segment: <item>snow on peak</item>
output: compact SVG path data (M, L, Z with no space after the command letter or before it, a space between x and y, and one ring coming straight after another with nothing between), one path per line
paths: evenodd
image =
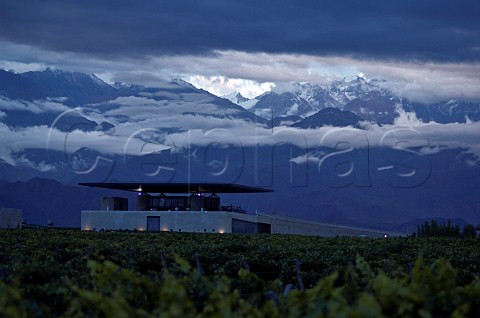
M380 87L380 81L374 80L368 81L364 78L359 76L353 77L347 77L341 80L332 82L328 88L330 95L340 103L344 104L357 98L364 96L373 91L383 91Z
M131 88L136 86L136 85L128 83L122 82L115 82L110 86L114 86L113 87L118 89L125 88Z
M453 99L449 100L446 104L448 106L457 106L459 103L459 101L455 99Z
M110 85L104 81L95 74L94 75L93 73L89 75L90 79L96 84L100 86L112 86Z
M368 80L360 76L354 76L331 82L330 84L317 84L305 82L299 82L281 83L275 86L272 91L257 97L259 101L254 108L257 115L266 113L266 110L275 108L275 114L278 116L284 116L291 114L303 117L328 107L343 109L346 104L358 98L363 98L374 92L378 92L378 95L387 96L389 92L381 87L382 81L372 80Z
M252 108L257 102L259 100L255 99L249 99L245 97L239 92L234 91L232 93L221 96L221 98L229 100L233 103L243 107L243 108L248 109Z
M250 100L249 99L242 96L240 92L238 92L234 91L234 92L221 96L221 98L227 99L231 101L236 104Z
M180 78L172 78L171 82L174 83L175 83L184 87L190 88L196 90L198 89L195 86L188 82Z

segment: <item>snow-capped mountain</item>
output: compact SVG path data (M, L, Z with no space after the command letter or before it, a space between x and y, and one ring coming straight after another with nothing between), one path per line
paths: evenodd
M256 99L250 99L245 97L239 92L232 92L232 93L225 95L224 95L220 97L229 100L233 103L243 107L244 108L248 110L252 108L259 101Z
M383 94L380 91L371 91L347 102L343 108L343 110L353 112L365 120L381 124L393 123L394 118L398 116L397 107L402 107L403 105L402 100L396 97Z
M381 87L382 81L374 79L367 81L365 78L358 76L352 78L348 77L341 80L335 81L330 84L327 89L330 96L337 102L341 105L345 105L349 102L362 97L370 93L371 92L375 92L380 95L387 95L389 91Z
M454 100L448 100L450 101L440 102L432 104L410 103L406 103L402 106L404 110L408 111L415 112L418 118L421 118L424 122L428 122L432 121L440 123L467 122L467 120L478 121L480 120L480 102L473 102Z
M0 150L0 159L6 163L2 165L0 178L15 180L15 176L23 180L33 176L40 176L69 182L89 170L77 163L85 162L92 167L97 165L100 172L91 174L108 176L111 162L121 154L134 155L142 150L127 148L140 142L149 142L153 144L168 144L168 146L154 146L152 151L176 146L175 142L169 140L169 134L177 133L187 135L190 130L202 136L212 129L227 129L251 125L266 125L267 121L231 102L213 95L186 82L168 82L160 83L155 87L145 87L120 83L109 85L94 75L67 72L48 69L42 72L15 73L0 70L0 132L2 139ZM183 147L184 139L180 138L181 142Z
M10 126L24 127L65 123L66 127L61 126L62 130L74 128L71 122L77 122L81 127L91 126L95 127L110 120L113 124L129 116L128 120L159 120L166 115L179 114L194 114L204 116L232 118L261 122L266 122L238 105L199 89L181 79L177 79L169 83L158 83L158 87L145 87L123 83L117 83L113 85L106 83L93 74L74 73L58 70L46 69L45 71L37 72L16 73L0 70L0 121ZM89 116L72 111L77 106L94 109L102 116ZM57 116L65 112L60 121L56 121ZM154 127L163 125L157 122Z
M388 92L380 87L380 81L373 80L368 81L361 77L354 78L346 78L342 80L332 82L331 84L322 86L309 83L293 83L288 87L279 87L275 88L270 92L265 93L255 99L259 101L251 108L256 114L265 118L280 117L295 115L302 117L307 117L312 115L322 109L331 107L340 109L344 108L346 104L354 100L365 96L372 92L376 92L379 95L387 95Z
M198 90L195 86L188 82L180 78L176 77L174 78L172 78L171 82L190 89L197 90Z
M434 121L440 123L465 122L469 120L475 121L480 120L480 102L453 100L428 104L412 101L395 95L386 88L385 81L373 79L369 81L362 77L355 77L336 81L324 86L308 83L293 83L278 87L255 98L256 102L250 110L257 115L276 123L288 122L285 118L293 116L304 118L311 116L324 108L334 108L351 112L360 117L364 120L381 124L391 124L398 115L397 109L401 108L405 111L415 113L417 118L425 122Z

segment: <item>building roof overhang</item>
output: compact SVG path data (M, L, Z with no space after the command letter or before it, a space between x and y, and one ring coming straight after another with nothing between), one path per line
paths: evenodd
M241 185L229 183L157 183L139 182L117 183L97 183L92 182L88 183L79 183L79 185L84 186L102 188L108 189L129 191L143 193L252 193L273 192L273 190L264 188Z

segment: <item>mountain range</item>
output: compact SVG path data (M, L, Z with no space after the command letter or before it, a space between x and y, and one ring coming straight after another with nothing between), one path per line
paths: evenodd
M252 99L245 98L240 93L234 92L224 97L239 105L249 109L259 116L269 119L274 118L276 122L281 122L281 119L296 116L300 118L309 117L326 108L334 108L353 113L365 120L381 124L392 123L397 116L396 109L399 107L406 111L414 112L418 118L425 122L433 121L441 123L464 122L468 119L476 121L480 119L480 102L452 100L427 104L409 100L395 95L387 88L384 81L378 80L367 81L364 77L354 77L332 82L331 84L323 86L309 83L292 83L289 87L270 91Z
M333 82L324 86L308 83L290 83L249 100L237 92L219 97L179 79L149 87L122 83L107 84L95 75L48 69L41 72L16 73L0 70L0 132L2 139L0 153L0 206L23 208L26 219L42 225L49 219L62 226L78 226L80 209L95 209L102 190L88 191L77 186L78 182L126 181L173 182L194 181L239 183L273 188L275 192L261 196L225 197L228 202L244 205L251 212L256 210L332 223L398 230L403 230L415 221L431 218L456 218L472 223L480 223L480 168L478 162L480 104L470 101L452 100L427 104L411 101L391 93L383 81L356 77ZM410 132L399 146L389 140ZM337 132L344 138L338 142L334 137Z

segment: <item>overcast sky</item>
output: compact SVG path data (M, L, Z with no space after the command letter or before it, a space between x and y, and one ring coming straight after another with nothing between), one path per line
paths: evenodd
M304 81L323 84L347 76L362 75L368 79L375 78L385 79L397 94L417 100L430 101L457 98L480 100L480 4L479 0L465 1L436 0L374 1L370 0L286 1L228 1L224 0L190 1L35 1L31 0L13 1L0 0L0 67L17 71L40 70L49 67L96 74L108 81L120 81L151 85L172 77L181 77L217 94L225 94L237 89L251 98L281 82Z

